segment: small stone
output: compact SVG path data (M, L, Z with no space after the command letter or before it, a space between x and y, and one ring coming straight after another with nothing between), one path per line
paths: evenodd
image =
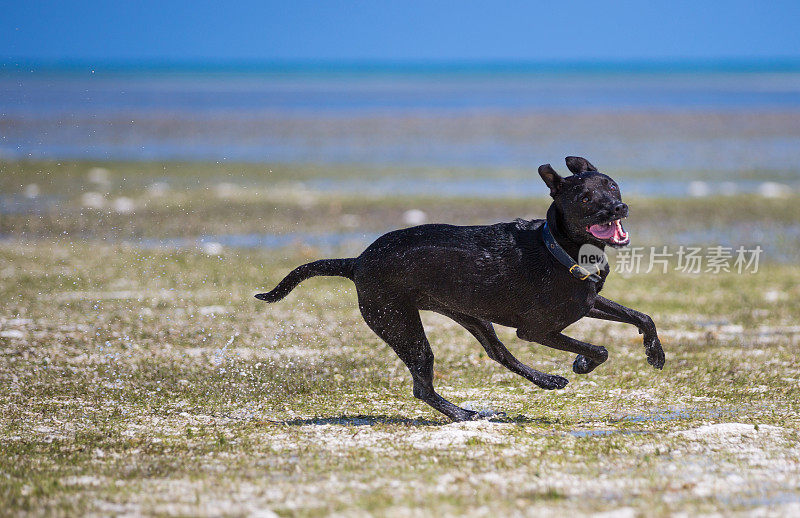
M403 213L402 219L405 224L414 226L424 224L427 220L427 214L419 209L411 209Z

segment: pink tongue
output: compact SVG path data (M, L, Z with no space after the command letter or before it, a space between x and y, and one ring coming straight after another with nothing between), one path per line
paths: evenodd
M616 223L612 223L611 225L603 225L599 224L590 226L589 231L596 237L600 239L608 239L615 235L616 231Z

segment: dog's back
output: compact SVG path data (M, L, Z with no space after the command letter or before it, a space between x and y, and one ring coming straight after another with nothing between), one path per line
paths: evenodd
M552 263L537 236L543 220L518 221L482 226L425 225L391 232L379 238L358 257L355 264L353 279L360 294L379 294L408 299L419 309L452 309L506 325L514 325L516 315L529 310L551 285L545 278L550 275Z

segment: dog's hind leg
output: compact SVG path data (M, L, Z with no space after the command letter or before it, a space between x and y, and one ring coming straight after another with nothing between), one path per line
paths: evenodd
M479 341L486 351L490 359L494 360L511 371L527 379L536 385L544 389L549 390L564 388L569 382L566 378L541 372L530 367L519 361L504 345L497 336L491 323L465 314L449 311L437 310L436 311L452 319L466 329Z
M413 395L454 421L463 421L478 418L478 413L460 408L446 400L435 391L433 385L433 374L434 356L425 334L418 310L412 305L390 297L380 298L383 300L366 300L359 292L359 307L368 326L394 350L410 371L413 379Z

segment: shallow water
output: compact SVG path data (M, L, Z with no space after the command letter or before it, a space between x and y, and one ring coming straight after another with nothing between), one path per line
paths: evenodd
M252 114L265 109L279 110L293 113L392 110L517 109L532 109L739 108L784 108L800 106L800 74L797 70L765 71L702 70L681 72L667 71L582 70L576 67L569 70L541 70L520 68L501 71L476 68L458 71L432 66L424 70L319 70L312 72L273 69L212 71L188 70L176 72L133 69L125 71L51 70L0 70L0 99L5 113L47 114L56 111L72 113L95 113L130 110L178 110L209 113L238 109Z
M60 199L55 196L42 196L30 197L19 194L0 194L0 215L33 214L40 213L55 208Z
M793 223L749 223L732 225L724 229L711 229L707 228L669 232L661 228L646 226L632 229L640 246L652 243L657 243L674 248L670 251L674 254L679 246L720 246L736 248L742 246L749 250L759 245L763 251L760 260L785 263L792 263L798 261L798 247L800 243L800 225ZM384 232L329 232L321 233L295 232L278 234L266 233L205 235L197 237L148 239L124 242L127 244L144 248L187 248L212 249L218 245L225 248L261 248L272 249L303 246L313 247L324 253L345 251L357 254L384 233L394 229L386 228ZM612 266L616 253L611 250Z
M160 160L166 159L458 166L487 168L522 167L529 169L569 154L582 154L605 169L716 172L769 171L796 174L800 156L800 72L701 71L688 73L599 71L475 70L450 71L433 69L414 72L354 70L326 73L252 71L160 73L143 71L34 73L0 72L0 157Z
M144 239L133 241L124 241L125 244L149 249L156 248L199 248L203 250L213 252L221 248L257 248L276 249L286 247L308 246L316 248L323 252L329 252L345 250L360 250L381 235L377 233L342 232L316 233L295 232L283 234L262 233L258 234L246 234L210 235L187 238L172 238Z
M600 436L619 435L644 434L651 433L643 430L574 430L567 432L567 434L577 438L596 437Z
M743 409L741 408L729 408L701 409L690 408L686 409L673 409L655 410L647 414L626 416L620 419L620 421L640 422L652 422L695 419L699 417L713 418L717 418L721 416L730 416L735 415Z
M374 178L366 182L362 180L323 178L307 181L305 185L315 190L350 194L379 195L395 194L404 195L434 195L438 197L517 198L537 198L542 196L541 182L538 178L466 177L444 178L433 178L398 176ZM731 195L746 193L756 193L765 186L763 181L745 179L702 182L693 184L685 178L655 177L651 178L627 178L620 180L625 196L664 197L682 197L699 194L706 195L718 194ZM786 190L800 190L800 177L794 184L779 184Z
M394 229L388 228L383 232L331 232L313 233L309 232L226 234L187 237L126 239L119 242L125 245L145 249L196 249L216 256L226 249L277 249L293 247L310 247L321 253L344 253L356 255L384 233ZM755 231L749 225L737 231L733 230L717 232L709 229L669 233L657 228L635 228L637 242L642 244L655 243L669 246L668 251L674 254L679 246L698 246L703 247L720 246L736 248L742 246L749 250L759 246L763 249L759 260L782 263L795 263L798 259L798 247L800 243L800 226L794 224L761 226L762 231ZM18 239L13 234L0 234L0 241ZM617 252L610 251L609 259L613 269ZM114 242L113 238L104 238L105 243ZM649 252L646 245L642 253Z

